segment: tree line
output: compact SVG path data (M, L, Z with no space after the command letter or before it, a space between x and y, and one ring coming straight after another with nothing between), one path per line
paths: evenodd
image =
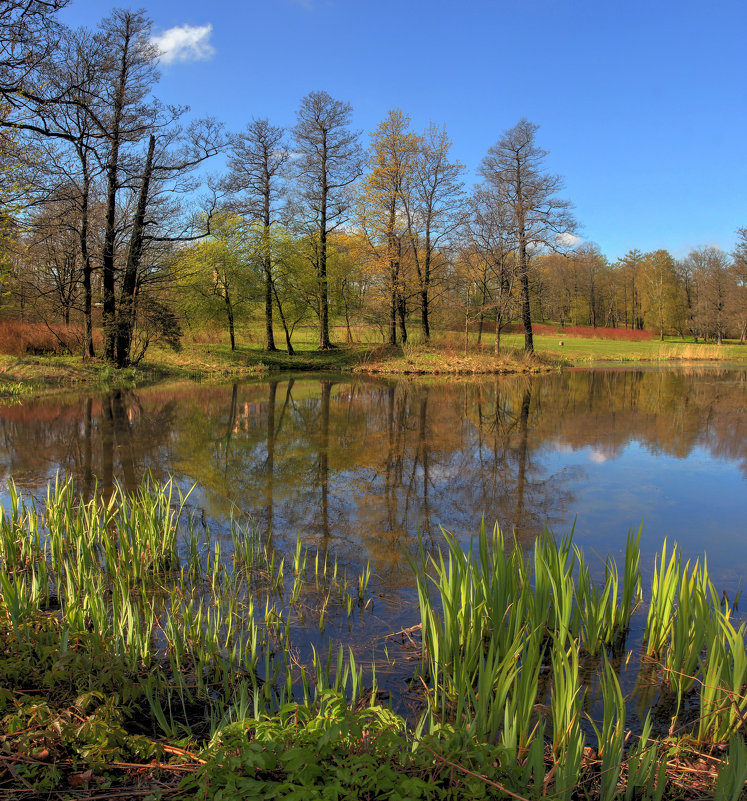
M0 11L0 261L3 316L41 322L50 329L86 359L99 355L121 367L140 361L150 343L159 339L177 347L184 329L218 325L227 331L232 349L247 322L262 319L263 347L276 351L276 329L281 326L289 354L296 326L314 324L320 349L333 347L330 329L334 321L352 342L357 325L378 328L385 343L429 340L434 326L493 328L496 352L507 325L522 324L527 352L533 350L532 321L654 330L661 338L673 333L708 342L747 336L747 229L741 229L735 253L701 247L679 261L663 249L644 254L634 250L611 264L595 245L580 242L571 204L561 197L562 179L548 171L534 124L524 119L503 133L479 165L479 183L468 189L466 167L453 157L446 128L435 124L416 132L407 113L394 108L367 138L352 126L352 106L319 90L301 98L294 125L288 131L262 117L252 118L242 132L229 133L213 118L187 121L188 109L163 104L156 98L159 52L152 42L150 21L144 13L117 9L94 28L64 29L55 16L70 0L6 0ZM204 166L223 153L223 173L209 176Z

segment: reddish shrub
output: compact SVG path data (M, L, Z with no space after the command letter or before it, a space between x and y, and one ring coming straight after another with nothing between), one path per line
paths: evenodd
M646 341L656 338L656 334L648 330L637 330L622 328L618 328L600 327L594 328L590 326L569 326L560 330L565 336L615 340L626 341Z
M623 328L597 327L587 326L570 326L562 327L545 324L534 323L532 327L533 333L537 335L562 335L568 337L572 337L626 341L647 341L657 337L657 333L647 330L634 330ZM508 333L524 334L524 327L520 324L512 324L503 329Z
M32 354L41 355L60 355L70 353L78 353L82 351L83 331L80 327L48 326L42 323L25 322L15 319L0 320L0 353L19 356ZM94 332L94 345L98 350L101 346L99 333Z

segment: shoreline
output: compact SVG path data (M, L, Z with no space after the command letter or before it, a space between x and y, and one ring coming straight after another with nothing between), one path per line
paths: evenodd
M528 356L518 349L507 348L497 356L490 350L474 347L466 354L458 348L438 346L389 347L381 346L373 348L340 346L327 351L301 350L291 357L284 351L268 352L244 346L233 352L222 346L190 346L178 354L158 349L141 365L118 369L98 358L83 363L79 356L0 356L0 399L22 398L54 391L91 387L114 388L131 388L180 380L224 382L262 377L277 372L331 372L384 377L468 377L507 375L531 375L567 369L585 369L597 367L674 366L722 366L739 369L747 367L747 347L727 346L729 351L716 351L717 346L693 346L672 343L651 352L578 353L579 348L594 347L595 341L581 340L561 355L545 349Z

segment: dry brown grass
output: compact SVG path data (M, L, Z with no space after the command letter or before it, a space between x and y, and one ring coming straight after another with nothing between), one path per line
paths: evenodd
M358 365L353 369L357 372L399 374L463 375L540 372L551 368L550 364L538 356L526 356L520 351L504 350L497 357L491 348L471 345L465 353L464 345L454 337L450 338L444 337L437 343L397 346L376 345L372 347L361 357Z
M14 356L37 355L60 355L81 353L84 331L79 327L71 326L49 325L12 319L0 320L0 353ZM101 345L99 332L94 332L94 346L100 349Z

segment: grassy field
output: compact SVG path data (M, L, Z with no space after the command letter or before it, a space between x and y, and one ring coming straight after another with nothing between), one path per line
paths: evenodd
M534 334L535 355L529 358L523 352L523 334L503 334L500 356L494 356L494 334L484 334L479 346L473 333L466 345L464 335L457 332L436 332L427 345L415 334L405 346L390 347L381 343L381 335L378 329L359 327L353 330L353 343L346 345L346 331L340 327L332 330L332 339L338 346L328 351L318 351L316 331L312 328L298 329L294 336L295 355L290 357L284 349L269 353L262 349L260 331L253 329L239 332L237 350L231 351L226 337L220 335L185 337L181 351L177 352L153 345L138 366L118 371L97 358L85 364L78 356L0 355L0 397L11 398L32 392L79 386L134 386L176 379L215 380L243 379L279 370L303 371L364 372L395 375L412 374L457 375L541 372L567 366L587 366L599 363L718 362L747 365L747 346L736 344L696 344L676 338L631 341L552 334ZM278 331L276 342L283 341Z
M619 362L708 361L730 362L747 364L747 346L736 344L696 344L672 337L666 338L664 342L654 340L633 342L604 339L581 338L540 335L534 338L536 351L545 356L564 360L573 364L586 364L590 362L607 361ZM510 335L505 337L507 346L520 347L523 341L523 335Z

